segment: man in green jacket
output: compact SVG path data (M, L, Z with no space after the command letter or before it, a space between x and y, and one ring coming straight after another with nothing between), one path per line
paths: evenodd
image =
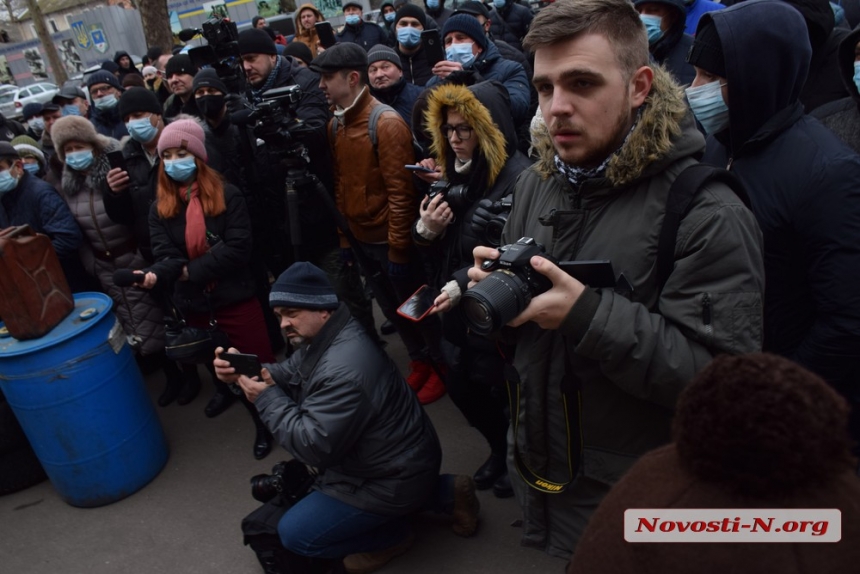
M661 290L655 263L670 185L684 169L696 163L705 146L678 87L667 72L649 65L647 36L634 8L627 0L580 0L556 3L539 12L524 43L536 55L534 80L545 125L532 139L541 159L519 179L501 244L531 236L559 261L610 259L616 277L622 274L629 286L599 289L587 287L544 258L531 257L530 264L553 283L551 289L535 297L513 322L516 345L511 376L516 403L509 441L509 469L515 491L524 511L524 543L565 559L571 554L592 512L609 489L642 454L668 442L674 405L683 387L718 353L745 353L760 349L763 281L761 233L752 214L726 184L710 181L699 189L676 234L673 268ZM478 265L500 255L495 249L475 248L476 266L468 271L472 280L481 281L488 275Z

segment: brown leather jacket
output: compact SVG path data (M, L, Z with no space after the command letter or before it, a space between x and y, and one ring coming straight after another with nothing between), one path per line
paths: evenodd
M387 243L389 247L389 261L402 264L408 262L412 243L411 226L418 214L415 193L410 172L403 165L415 163L410 129L397 112L385 112L379 118L377 125L377 150L372 146L368 130L369 117L371 108L382 104L370 95L366 87L353 106L347 109L343 117L338 120L337 131L332 140L331 122L326 130L334 159L335 194L338 207L349 223L351 230L360 241L368 243ZM341 246L347 247L346 239L341 237Z

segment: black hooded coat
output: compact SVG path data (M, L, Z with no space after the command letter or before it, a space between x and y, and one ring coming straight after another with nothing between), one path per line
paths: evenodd
M637 7L641 4L654 2L674 8L678 15L672 27L664 33L662 37L649 47L653 60L662 65L670 72L680 85L685 86L691 84L695 76L695 68L686 61L687 55L693 43L693 37L684 32L686 25L686 7L683 0L638 0L633 4Z
M851 32L840 44L838 63L841 77L848 93L848 97L828 103L814 110L811 114L820 121L860 155L860 93L853 80L854 72L855 48L860 39L860 27Z
M817 120L804 114L800 98L813 52L806 38L803 20L794 9L774 0L752 0L703 16L698 29L712 19L720 37L726 65L730 127L708 139L704 162L728 168L743 182L764 237L766 287L764 314L764 350L786 356L818 374L848 397L856 397L860 368L860 268L860 158Z

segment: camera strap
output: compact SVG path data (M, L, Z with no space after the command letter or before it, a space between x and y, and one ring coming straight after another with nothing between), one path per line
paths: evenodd
M574 481L578 473L581 461L582 449L581 408L581 386L579 378L575 375L569 360L565 359L565 373L560 385L561 399L565 422L565 433L567 448L567 463L568 481L558 482L540 476L522 460L518 443L520 392L520 384L519 375L510 363L505 364L505 378L508 395L513 433L513 461L518 474L529 487L546 494L559 494L565 492Z

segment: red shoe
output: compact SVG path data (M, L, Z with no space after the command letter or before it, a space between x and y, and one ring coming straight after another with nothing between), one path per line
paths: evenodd
M430 376L425 384L419 391L417 396L420 404L425 405L435 402L444 396L446 392L445 384L435 371L431 371Z
M433 370L430 364L425 361L417 360L412 360L410 363L410 372L407 378L407 383L416 393L425 385L432 374L434 374Z

